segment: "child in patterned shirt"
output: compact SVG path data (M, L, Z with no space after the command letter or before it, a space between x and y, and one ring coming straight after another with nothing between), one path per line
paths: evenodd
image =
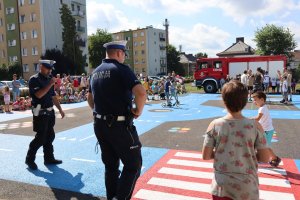
M214 175L212 181L211 193L213 198L212 199L228 200L232 199L237 200L259 200L259 184L257 172L258 170L258 161L263 162L267 162L270 157L268 149L266 147L266 140L262 126L255 120L246 118L241 113L247 102L248 92L248 88L238 81L231 81L225 84L222 89L222 98L228 112L224 117L213 120L208 127L203 146L202 154L204 160L214 159Z

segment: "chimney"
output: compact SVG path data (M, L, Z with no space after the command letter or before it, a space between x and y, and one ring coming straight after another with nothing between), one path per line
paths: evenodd
M236 39L236 43L238 43L240 41L244 43L244 37L237 37Z

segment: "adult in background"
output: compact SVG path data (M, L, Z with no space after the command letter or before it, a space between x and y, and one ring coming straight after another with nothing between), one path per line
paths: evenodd
M86 90L88 83L87 82L87 78L83 72L82 75L80 83L80 89L85 90Z
M253 91L254 79L254 74L253 76L252 71L250 68L248 71L247 77L248 76L247 78L248 82L247 81L248 89L249 101L252 101L251 96Z
M55 115L53 105L55 105L58 109L62 118L64 118L65 114L61 107L59 102L55 95L54 86L56 82L56 78L51 76L51 72L55 61L51 60L40 60L40 72L32 76L29 80L29 91L32 98L33 114L33 131L36 132L35 138L30 143L25 162L31 170L35 170L38 168L35 162L36 153L41 146L43 146L44 156L44 165L59 164L63 161L55 159L54 154L54 149L52 144L55 138L54 126L55 124Z
M21 84L19 80L17 80L17 74L13 74L12 86L13 96L13 102L14 102L19 98L20 94L20 89L19 89L21 86Z
M263 70L259 67L258 66L256 74L254 76L254 83L253 92L262 91L263 91L263 85L262 87L263 79Z
M102 160L105 166L105 181L107 197L108 200L130 200L137 180L140 175L142 163L141 148L141 144L135 127L133 124L133 118L138 118L142 113L146 98L146 91L140 82L128 66L123 64L125 59L126 51L126 41L116 41L104 44L106 51L106 59L103 60L101 65L95 69L90 78L90 86L88 96L88 104L93 109L94 119L94 131L100 145L102 156ZM121 175L119 169L120 159L124 165ZM132 106L133 94L135 97L135 107Z
M247 70L244 70L243 74L241 76L241 83L245 85L247 88L247 81L248 77L247 74Z
M268 75L268 71L265 72L263 77L264 77L263 81L264 87L264 91L268 94L269 93L270 81L270 76Z
M292 86L291 88L292 84L292 73L290 69L287 71L287 78L288 92L289 97L290 95L289 101L292 102Z

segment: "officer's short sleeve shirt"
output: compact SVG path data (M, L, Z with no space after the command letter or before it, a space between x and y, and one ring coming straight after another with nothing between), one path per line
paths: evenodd
M35 96L35 93L41 89L45 87L49 84L50 80L50 78L46 77L39 73L32 76L29 81L29 89L30 95L32 98L32 104L35 108L38 104L41 104L41 107L44 108L52 107L53 105L52 97L55 96L55 93L53 85L50 90L41 98L40 99Z

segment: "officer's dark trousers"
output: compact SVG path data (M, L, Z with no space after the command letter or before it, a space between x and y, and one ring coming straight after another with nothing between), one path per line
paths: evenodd
M41 146L43 146L44 155L44 159L46 160L50 160L54 159L53 151L54 153L52 142L53 142L55 137L55 133L53 128L55 124L55 116L54 111L52 111L47 114L37 116L33 116L33 129L36 133L35 137L32 141L29 146L29 149L27 155L27 159L30 161L34 161L36 153Z
M134 126L130 129L128 129L125 122L115 122L110 128L107 124L105 120L95 118L94 125L94 129L95 133L100 145L101 151L102 160L105 166L105 182L107 193L107 199L110 200L114 197L117 197L118 200L129 200L131 197L137 180L140 175L142 163L141 150L141 144L136 130ZM119 169L120 159L124 165L121 175Z

